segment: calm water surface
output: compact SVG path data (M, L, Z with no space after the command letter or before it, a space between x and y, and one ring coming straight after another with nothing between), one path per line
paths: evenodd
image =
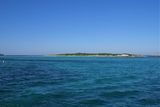
M16 56L6 56L4 57L0 57L0 107L160 107L160 58L117 58L75 57L54 57Z

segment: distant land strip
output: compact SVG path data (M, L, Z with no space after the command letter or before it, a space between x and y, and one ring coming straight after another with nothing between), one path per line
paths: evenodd
M62 54L49 54L49 56L90 56L103 57L145 57L142 55L133 54L127 53L122 53L120 54L116 53L66 53Z
M0 56L4 56L5 55L0 53Z

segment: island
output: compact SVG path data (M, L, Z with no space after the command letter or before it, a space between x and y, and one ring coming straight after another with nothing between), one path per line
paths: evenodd
M49 54L49 56L89 56L102 57L143 57L143 55L132 54L128 53L119 53L121 54L117 53L66 53L62 54Z
M0 56L4 56L4 54L0 54Z

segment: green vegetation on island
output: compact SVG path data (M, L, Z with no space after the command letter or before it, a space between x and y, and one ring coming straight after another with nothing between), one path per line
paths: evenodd
M119 53L65 53L63 54L51 54L48 56L91 56L104 57L142 57L142 55L131 54L127 53L117 54Z

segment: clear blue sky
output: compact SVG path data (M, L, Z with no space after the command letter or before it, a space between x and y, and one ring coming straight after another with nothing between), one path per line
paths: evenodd
M158 7L159 5L158 0L0 0L0 53L9 54L47 54L56 53L79 52L108 52L119 53L124 52L144 54L156 54L160 49L160 40L159 33L158 24L160 24L158 17L159 11Z

